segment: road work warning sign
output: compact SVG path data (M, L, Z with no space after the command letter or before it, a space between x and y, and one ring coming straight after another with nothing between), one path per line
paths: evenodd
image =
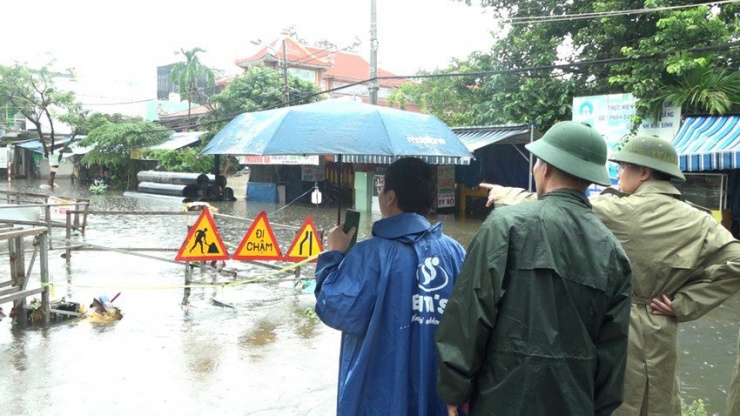
M276 238L270 225L265 211L261 211L253 222L231 259L238 260L282 260L282 254Z
M209 210L204 208L194 225L190 229L188 234L176 257L175 261L202 261L225 260L229 258L224 244L219 234Z
M292 243L284 259L287 261L300 261L318 254L324 250L320 239L316 231L316 227L310 215L308 215L301 228ZM316 262L315 258L312 262Z

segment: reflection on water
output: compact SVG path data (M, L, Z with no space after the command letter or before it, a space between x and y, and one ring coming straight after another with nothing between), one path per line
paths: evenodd
M192 283L216 283L215 287L193 287L187 306L181 306L185 268L181 265L102 251L75 252L68 266L60 250L50 251L49 265L56 298L62 297L88 306L94 296L122 294L115 302L124 312L124 320L105 325L73 321L55 324L48 328L12 329L8 319L0 321L0 407L4 414L26 414L69 415L100 408L110 415L154 414L327 415L334 414L340 333L324 326L312 313L313 295L294 290L294 274L286 273L250 284L233 287L221 287L235 278L196 269ZM740 302L738 296L700 320L680 326L682 389L687 400L704 399L711 414L722 414L737 345L738 324L736 315ZM188 219L182 216L90 215L86 235L75 237L92 244L114 247L179 248L187 234ZM223 215L254 219L262 210L266 211L284 253L308 214L320 230L328 230L336 224L337 207L292 206L282 210L275 204L238 201L214 203ZM147 211L181 211L179 198L134 197L113 191L100 195L90 195L86 188L73 188L63 179L56 195L89 198L94 210ZM443 222L445 232L467 246L481 223L481 219L458 219L446 214L434 220ZM243 237L250 223L217 216L215 220L227 248L233 252ZM239 279L259 277L272 270L246 263L228 261L226 266L237 270ZM359 239L370 237L373 218L363 214L359 229ZM43 194L36 182L13 181L14 189ZM176 251L151 253L162 258L174 259ZM301 268L302 277L313 276L313 264ZM0 272L8 269L7 257L0 256ZM53 230L55 240L64 237L62 230ZM214 305L213 298L233 307ZM1 305L8 312L10 304Z
M277 339L276 330L277 326L275 322L263 320L261 320L246 334L240 338L240 345L243 349L248 350L253 346L263 346L273 342Z

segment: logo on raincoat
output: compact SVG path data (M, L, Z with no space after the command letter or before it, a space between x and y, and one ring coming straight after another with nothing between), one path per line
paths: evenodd
M448 299L443 297L438 293L434 293L446 287L450 280L448 275L444 268L439 266L441 262L439 257L427 257L422 263L418 265L416 274L419 290L427 294L417 294L413 295L412 302L414 313L412 317L412 321L420 324L433 324L437 326L439 317L443 312Z

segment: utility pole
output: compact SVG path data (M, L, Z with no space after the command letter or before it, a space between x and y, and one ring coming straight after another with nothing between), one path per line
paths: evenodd
M285 37L290 34L287 32L283 32L282 41L282 50L283 60L282 60L284 84L284 101L286 105L290 102L289 86L288 73L288 64L286 46L286 41Z
M370 40L370 46L371 50L370 59L370 78L371 78L368 90L369 90L370 103L374 105L377 104L379 86L377 80L378 73L377 64L377 52L378 48L377 31L377 25L376 20L377 16L376 9L376 0L371 0L371 17Z

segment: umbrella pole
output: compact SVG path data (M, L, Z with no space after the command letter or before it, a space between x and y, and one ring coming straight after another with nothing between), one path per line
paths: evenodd
M342 156L341 153L338 157L338 206L337 221L337 225L341 224L341 199L342 193L341 195L342 187Z
M532 172L533 164L533 156L531 152L529 154L529 168L528 191L532 193L533 185L533 176ZM530 143L534 142L533 141L533 124L530 124Z
M220 155L216 155L215 154L214 159L213 173L216 177L220 175Z

